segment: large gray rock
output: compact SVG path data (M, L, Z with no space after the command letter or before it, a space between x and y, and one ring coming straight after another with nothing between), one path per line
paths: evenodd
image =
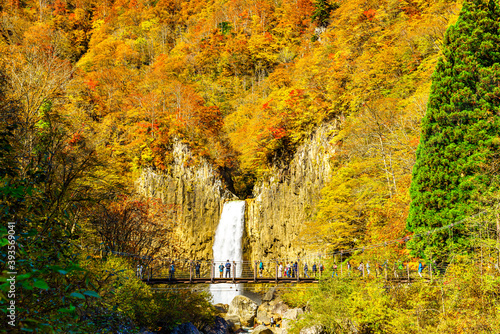
M267 291L265 295L262 299L263 302L271 301L274 297L274 292L275 294L276 289L274 286Z
M260 325L253 329L252 333L255 334L273 334L273 331L265 326L261 325Z
M270 317L268 317L266 313L259 313L258 311L257 316L255 322L259 324L266 324L264 325L270 324Z
M221 313L227 313L228 311L229 305L220 303L216 304L214 306L220 314Z
M272 301L269 305L273 308L270 309L270 313L275 314L279 314L277 315L283 316L289 309L288 305L287 305L281 301L277 301L275 304L275 301Z
M224 317L224 319L228 325L228 327L229 331L234 333L235 332L241 328L241 323L239 317L236 315L227 315L227 313Z
M298 334L319 334L323 333L323 326L319 325L313 325L315 326L308 327L301 329L300 333Z
M180 325L174 328L171 332L171 334L201 334L199 331L192 323L188 322Z
M229 334L229 326L228 322L224 319L220 317L216 317L214 322L211 326L207 326L201 331L205 334Z
M297 320L300 315L304 313L302 309L300 308L294 308L296 309L291 309L285 312L285 313L283 316L284 319L295 320Z
M264 303L259 306L257 310L257 316L256 314L257 323L259 324L266 323L264 324L269 324L270 322L270 317L268 314L269 308L270 310L270 306L268 303Z
M253 326L254 321L256 314L258 306L257 304L247 297L240 295L234 298L231 303L228 311L227 315L230 316L234 315L239 317L242 326L249 327Z
M282 323L282 328L286 330L290 329L290 323L296 321L299 317L300 315L304 313L302 309L301 308L297 308L293 309L290 309L284 313Z

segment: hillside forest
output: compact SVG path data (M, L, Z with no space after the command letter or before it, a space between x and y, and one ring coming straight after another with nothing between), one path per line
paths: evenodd
M303 229L302 239L313 249L342 250L400 238L404 240L378 251L404 258L452 262L453 281L448 286L417 284L407 289L386 291L378 282L360 283L328 280L316 288L284 296L289 303L312 310L301 325L321 323L327 333L361 333L483 333L500 330L500 284L496 251L500 252L498 235L498 162L500 94L500 13L498 0L207 0L4 0L0 2L0 213L2 223L0 304L5 315L9 289L8 222L16 222L17 328L34 332L97 333L151 330L167 333L175 326L188 320L200 327L212 321L215 312L207 294L189 290L155 292L132 276L136 262L95 251L103 245L112 251L149 257L159 253L164 240L169 240L169 256L175 256L179 242L170 208L158 200L144 198L135 193L134 182L145 168L166 174L171 173L173 144L181 141L194 153L186 167L208 162L217 170L226 188L242 199L253 197L252 188L279 167L286 168L297 149L324 123L335 124L331 165L334 172ZM423 238L425 231L459 221L485 209L492 232L471 241L478 231L464 226ZM492 256L488 271L473 265L479 240ZM351 254L354 261L380 255L375 251Z

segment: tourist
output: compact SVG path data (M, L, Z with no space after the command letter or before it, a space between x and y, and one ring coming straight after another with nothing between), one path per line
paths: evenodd
M231 264L228 259L225 265L226 270L226 274L225 277L227 278L231 278L231 274L230 272L231 268Z
M278 276L279 278L283 277L283 265L280 261L278 272Z
M298 265L297 260L294 265L293 263L293 268L295 276L293 277L299 277L298 269Z
M366 266L367 276L371 275L370 274L370 267L369 262L368 260Z
M270 325L271 327L275 327L275 321L273 316L271 316L270 321Z
M287 263L286 270L286 275L289 279L291 276L291 268L290 263Z
M173 261L170 266L170 271L169 269L170 276L170 280L174 279L175 277L175 266Z
M418 273L421 278L423 277L422 274L424 267L421 261L419 261L418 269Z
M312 270L313 276L316 277L317 269L317 267L315 263L313 263Z
M361 261L357 269L360 271L360 276L364 276L364 265L362 261Z
M338 276L337 271L337 265L335 264L334 263L332 269L332 273L331 277L333 278L335 276L333 275Z
M259 272L261 279L263 276L263 264L262 260L260 260L259 267Z
M308 266L306 262L304 265L304 275L308 277L309 279L310 277L308 274Z
M321 277L324 270L324 267L322 263L320 263L319 266L319 271L320 277Z
M220 278L223 278L223 274L224 266L222 263L219 265L219 270Z
M403 269L404 271L404 263L402 262L400 262L398 268L399 272L400 270L401 275L404 275Z
M195 271L197 279L198 278L200 278L200 264L198 261L195 266Z
M347 264L348 276L352 275L351 274L351 264L349 259L346 264Z
M136 270L136 274L137 278L141 278L142 273L141 270L140 266L138 263Z

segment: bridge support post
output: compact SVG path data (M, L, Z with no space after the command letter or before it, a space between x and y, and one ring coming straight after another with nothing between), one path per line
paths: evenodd
M429 263L429 269L430 277L431 283L433 279L432 274L432 257Z
M341 269L341 273L340 277L344 276L343 275L343 252L341 251L340 255L341 255L340 259Z
M258 281L257 280L257 261L255 261L254 264L254 275L253 273L254 277L254 282Z
M296 271L297 282L300 282L300 259L297 259L297 273Z
M406 268L407 266L407 271L408 283L410 283L410 275L409 262L407 262Z
M275 280L277 284L278 282L278 260L276 260L275 263Z
M233 261L233 272L232 279L233 283L235 283L236 269L236 263L237 262Z
M190 281L190 283L193 283L193 261L190 261L189 264Z
M211 264L210 273L211 283L214 283L214 274L215 262L212 261Z

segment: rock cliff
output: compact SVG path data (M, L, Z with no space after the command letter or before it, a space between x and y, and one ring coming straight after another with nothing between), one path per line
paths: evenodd
M299 148L288 166L275 167L270 175L256 184L253 190L254 198L247 200L246 223L243 245L245 260L257 261L261 259L264 261L278 258L294 260L304 254L304 245L299 243L298 237L304 221L309 219L316 204L320 198L320 191L332 176L329 160L333 152L330 142L335 131L337 124L329 124L321 127ZM187 166L187 162L192 159L192 154L186 146L178 141L173 148L174 161L169 175L161 175L149 169L143 171L136 185L139 193L147 197L159 198L173 210L179 226L181 244L184 251L183 257L195 259L211 259L213 241L224 201L238 198L223 187L221 179L211 165L205 161L193 166Z
M193 157L188 147L180 142L176 142L173 146L173 154L174 160L169 174L159 174L150 169L144 169L136 184L136 188L140 194L150 198L160 198L170 209L178 226L180 244L183 251L183 257L193 259L212 259L213 239L221 213L224 200L237 199L235 195L224 188L221 180L214 169L208 162L204 161L194 166L188 166L188 163Z
M245 258L253 261L262 260L266 262L273 259L294 260L304 255L304 244L299 242L298 237L304 222L313 214L313 210L320 198L320 192L331 177L331 169L329 161L335 149L330 144L336 129L336 123L331 123L318 128L311 138L298 148L289 166L274 169L270 176L255 186L253 191L254 199L248 200L246 215L246 234L244 242L244 248Z

